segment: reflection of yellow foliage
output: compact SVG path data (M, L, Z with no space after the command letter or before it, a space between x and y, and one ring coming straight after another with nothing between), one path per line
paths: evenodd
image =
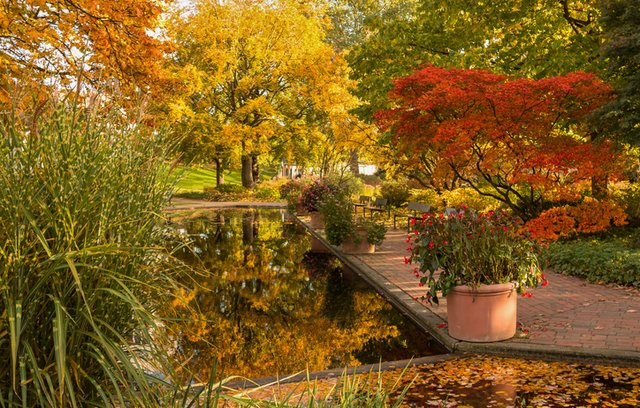
M171 305L174 308L186 308L191 301L192 301L195 296L196 290L187 291L183 288L179 288L177 293L174 295L174 299L172 300Z
M263 214L244 212L242 217L207 215L218 222L213 227L202 218L203 214L196 214L200 218L174 217L182 223L199 226L205 234L194 234L194 245L203 250L198 259L210 270L198 283L197 289L178 292L174 306L176 311L183 320L170 323L172 332L180 334L180 347L185 359L191 357L188 367L204 379L216 358L220 363L220 370L253 378L257 377L296 372L303 369L322 370L328 367L360 363L352 355L371 340L384 340L398 335L398 329L384 320L382 312L391 307L375 293L355 290L348 292L351 307L347 307L348 321L342 322L327 310L328 296L328 281L321 277L311 279L301 261L310 244L299 235L283 236L283 224L273 222ZM207 239L224 235L224 240L213 243ZM248 240L244 233L251 233L254 240Z

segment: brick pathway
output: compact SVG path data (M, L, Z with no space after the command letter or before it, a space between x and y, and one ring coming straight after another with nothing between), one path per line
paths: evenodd
M430 306L415 300L425 292L418 285L418 280L413 274L414 265L404 265L404 256L408 254L405 241L406 235L402 230L389 230L385 241L374 254L343 255L334 247L332 251L343 258L350 266L377 282L390 297L402 303L406 312L412 313L422 320L431 332L448 346L458 351L493 352L500 354L535 355L541 353L549 356L572 358L590 361L599 360L625 362L640 366L640 291L631 288L613 287L589 283L582 279L548 272L549 283L547 287L534 289L532 298L521 297L518 301L518 319L524 331L511 340L495 343L475 343L459 342L448 337L446 326L442 327L447 318L446 301L442 298L440 306ZM322 240L321 235L314 234Z

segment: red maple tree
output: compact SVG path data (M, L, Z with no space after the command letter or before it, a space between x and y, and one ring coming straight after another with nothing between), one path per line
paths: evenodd
M498 199L526 219L534 218L541 210L545 201L576 199L580 191L588 187L590 178L617 174L618 168L613 144L607 140L591 141L586 124L587 115L611 98L611 88L592 74L580 72L538 80L508 77L481 70L447 69L429 66L397 80L390 96L397 108L378 111L375 117L380 128L391 135L391 141L404 166L421 166L426 153L429 157L434 181L455 177L481 193Z

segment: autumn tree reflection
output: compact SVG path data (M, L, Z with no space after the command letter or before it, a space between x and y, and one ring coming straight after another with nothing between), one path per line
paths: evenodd
M175 227L188 231L193 241L190 251L184 250L180 255L184 260L206 272L189 286L182 302L176 301L173 306L186 321L174 324L178 358L189 360L188 369L201 378L206 378L213 363L218 360L222 375L240 375L252 378L297 372L304 369L319 370L361 363L355 356L368 344L389 342L400 335L396 325L390 323L387 314L391 308L377 293L348 285L342 278L340 266L333 258L325 256L316 257L309 253L309 237L289 222L283 223L279 212L237 211L197 213L172 218Z

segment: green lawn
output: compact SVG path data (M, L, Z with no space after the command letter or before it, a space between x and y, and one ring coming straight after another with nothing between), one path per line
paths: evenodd
M175 191L178 193L193 191L191 192L202 192L205 187L216 187L216 177L215 170L199 167L193 167L179 166L174 170L174 174L178 179ZM226 170L224 173L225 184L241 184L241 178L240 171L236 170ZM275 169L266 168L261 171L261 177L263 181L271 179L275 173Z

